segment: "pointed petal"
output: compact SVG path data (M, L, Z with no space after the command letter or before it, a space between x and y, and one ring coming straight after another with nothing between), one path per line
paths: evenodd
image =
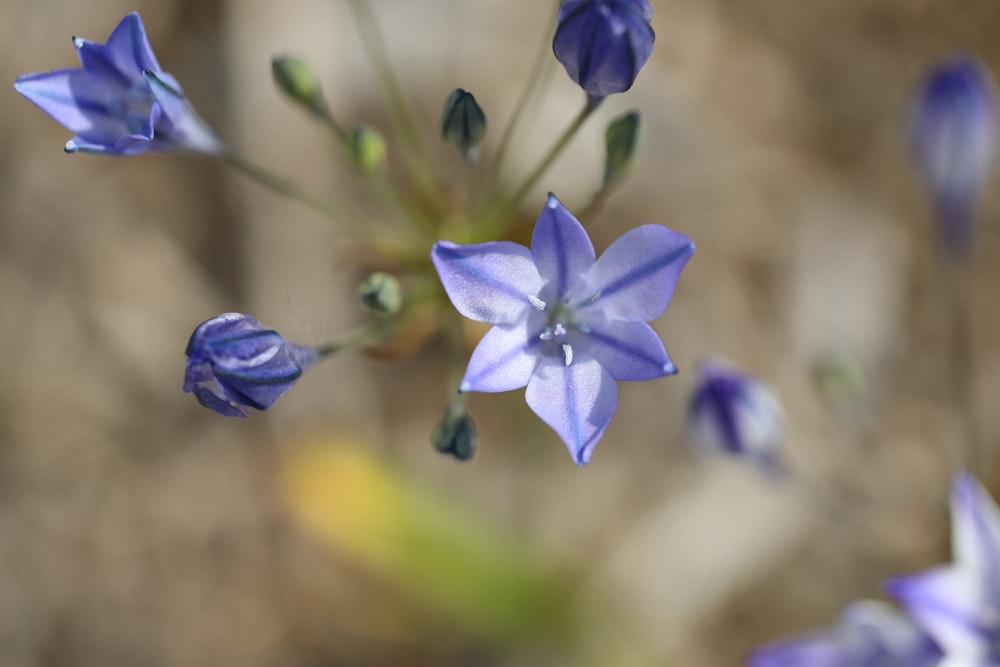
M746 660L749 667L845 667L844 651L836 635L831 632L815 632L803 636L777 641L760 647L751 653Z
M628 322L621 320L604 320L600 322L588 323L590 330L586 337L587 344L586 351L598 361L611 375L616 381L637 381L653 379L678 372L676 368L669 358L660 339L650 326L644 322Z
M598 291L601 297L595 302L607 316L632 321L649 321L662 314L672 297L679 274L693 253L694 244L687 236L659 225L645 225L629 231L612 244L597 260L589 272L584 275L584 281Z
M552 288L551 293L556 299L566 294L575 279L591 268L596 256L592 242L581 224L562 204L554 195L550 194L547 202L539 216L533 232L531 252L539 273ZM578 297L591 296L587 294Z
M497 325L487 332L473 353L459 391L501 392L520 388L526 386L531 377L538 362L538 356L530 350L532 340L537 340L537 335L529 339L526 321L513 325Z
M45 73L28 74L18 77L14 85L15 90L24 96L59 123L75 133L112 139L127 132L121 120L109 114L106 101L113 94L106 84L92 77L80 68L67 68Z
M912 575L891 579L886 586L887 591L900 602L910 615L949 654L976 655L985 647L985 640L978 625L980 611L977 599L979 592L974 582L960 568L943 566Z
M966 472L956 475L953 483L952 498L952 527L954 552L957 563L980 583L984 596L989 595L1000 604L1000 512L996 504L975 478Z
M154 129L158 138L164 139L175 145L197 152L211 155L221 153L224 147L212 129L204 122L184 95L173 78L165 73L157 74L147 70L144 75L150 86L156 101L151 112L155 120ZM156 115L162 113L162 120Z
M136 81L142 77L142 73L148 70L156 72L160 72L160 67L149 43L140 15L134 12L125 16L119 23L109 37L106 44L106 58L123 74L131 80Z
M217 382L210 385L201 385L193 388L193 392L199 403L203 406L223 416L242 418L246 418L249 412L246 408L227 397L224 389Z
M136 83L142 81L141 75L134 72L126 73L121 71L118 67L110 58L110 53L105 45L78 37L74 37L73 42L83 68L91 77L103 81L110 87L117 87L118 93L123 94Z
M463 245L441 240L433 246L431 256L443 285L455 308L464 316L474 320L495 324L503 323L512 324L518 321L529 308L534 308L528 298L537 296L542 286L542 280L535 266L528 248L512 242L501 241L470 245Z
M567 367L562 358L546 357L542 359L527 386L526 399L530 408L564 440L576 464L582 466L589 461L594 447L603 434L617 407L617 387L613 378L595 359L582 355Z

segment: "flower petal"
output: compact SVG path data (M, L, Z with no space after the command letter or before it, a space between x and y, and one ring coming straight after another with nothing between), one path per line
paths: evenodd
M538 356L530 352L531 341L538 338L528 336L526 321L513 325L500 324L490 329L480 342L473 353L460 387L461 391L501 392L520 388L527 385L538 363Z
M966 471L955 476L952 492L952 526L954 555L957 563L976 579L984 597L994 600L1000 605L1000 510L976 479Z
M74 37L73 42L84 70L92 77L100 80L110 87L116 87L119 94L124 94L136 83L143 79L133 73L128 74L121 71L118 67L110 58L110 53L105 45L78 37Z
M608 317L632 321L649 321L661 315L669 303L680 273L693 253L694 243L682 234L659 225L645 225L629 231L617 240L599 257L590 270L582 278L601 295L595 302Z
M595 359L580 355L571 365L565 365L562 358L546 357L542 359L527 386L526 399L531 409L563 439L577 465L583 466L589 461L594 447L603 434L617 407L617 387L613 378Z
M154 124L155 135L159 138L181 147L197 152L211 155L221 153L225 148L214 132L197 113L180 89L175 79L166 73L157 74L147 70L144 75L150 86L156 101L151 112L153 117L159 121ZM158 117L156 113L162 113L162 118Z
M131 80L135 81L140 79L144 71L160 72L160 67L149 43L140 15L134 12L127 15L120 21L107 40L105 56L121 73Z
M228 397L225 389L216 381L209 384L196 386L192 390L196 398L201 405L223 416L242 418L248 417L249 412L247 408Z
M561 298L566 295L573 281L592 267L596 256L592 242L581 224L562 204L554 195L550 194L546 204L539 216L533 232L531 251L538 272L551 288L551 298ZM590 297L586 294L578 297Z
M22 75L15 81L14 88L55 120L74 133L104 137L112 140L125 132L124 122L110 114L106 102L112 92L105 83L92 77L80 68L66 68L47 72Z
M985 650L985 641L978 624L981 611L977 603L978 591L974 581L957 567L942 566L917 574L891 579L886 586L887 591L902 604L910 615L942 648L947 654L974 656Z
M464 316L474 320L495 324L503 323L512 324L521 319L526 310L533 307L528 299L538 295L543 282L535 266L529 249L513 242L501 241L469 245L440 241L434 245L431 256L443 285L455 308Z
M586 352L592 356L618 381L638 381L652 379L676 373L677 369L669 358L660 339L650 326L644 322L628 322L621 320L604 320L597 322L588 321L589 331L586 335Z

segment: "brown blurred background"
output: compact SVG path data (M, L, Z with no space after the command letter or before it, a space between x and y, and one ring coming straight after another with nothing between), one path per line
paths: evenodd
M362 320L351 293L358 279L347 244L325 221L208 160L168 155L121 159L62 154L67 132L10 89L0 104L0 346L0 666L96 666L570 665L573 652L497 645L451 623L389 578L303 532L288 512L278 485L281 463L307 438L349 438L578 581L582 626L593 608L610 609L643 647L636 665L734 666L758 643L830 622L851 599L878 596L883 577L947 559L947 485L964 414L972 414L987 450L976 472L997 491L996 441L1000 431L1000 323L992 290L999 277L998 198L989 191L969 289L973 315L973 405L957 406L949 354L950 308L926 202L906 161L902 127L910 88L930 61L957 52L974 52L997 71L1000 5L989 0L655 0L656 51L631 92L609 100L530 200L531 215L549 189L573 207L599 184L602 128L615 114L637 106L645 122L638 168L592 226L599 249L630 227L655 221L689 234L698 245L669 310L655 325L682 373L653 383L622 385L618 413L587 469L573 467L562 444L530 414L520 394L472 397L483 440L478 457L463 466L432 452L428 438L444 407L444 371L434 346L407 360L387 364L348 354L314 368L271 412L234 422L209 413L180 391L184 345L194 325L221 311L247 311L300 343L318 343ZM140 10L161 65L179 79L199 111L222 135L259 160L334 197L357 200L354 181L325 132L281 99L269 80L272 54L294 52L315 65L337 117L387 128L383 107L345 2L4 0L0 25L0 79L76 64L71 35L102 41L126 11ZM485 151L493 150L555 3L535 0L374 0L392 56L432 139L442 99L457 85L473 91L491 118ZM783 397L789 422L788 457L797 479L776 486L735 462L705 462L690 455L683 440L684 405L698 358L722 354L768 380ZM581 103L579 91L559 72L511 161L509 175L528 167ZM831 354L857 362L867 373L871 400L847 414L834 411L813 382L814 365Z

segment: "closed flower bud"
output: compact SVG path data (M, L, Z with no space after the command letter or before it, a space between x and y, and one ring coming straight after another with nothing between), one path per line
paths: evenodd
M913 104L909 133L911 153L935 205L940 236L945 252L952 256L964 256L970 253L975 234L974 216L979 197L990 174L996 157L997 138L996 97L991 76L984 66L972 57L963 56L944 61L930 70L918 87Z
M362 172L371 172L381 169L385 166L387 151L385 139L379 131L368 126L360 126L353 129L348 136L349 148L353 161Z
M402 291L396 276L383 272L375 272L359 285L357 292L358 298L366 308L380 315L389 315L397 313L402 305Z
M783 412L777 399L764 383L728 364L718 361L701 362L698 371L699 377L690 401L688 417L688 434L690 442L697 450L746 458L772 471L778 468L778 450L783 440Z
M472 459L478 448L478 437L475 427L463 399L457 398L450 402L441 421L435 430L431 438L434 448L440 453L449 455L460 461L466 461Z
M457 150L465 159L469 159L485 134L487 125L486 116L472 94L461 88L456 88L446 99L441 118L441 130L444 141Z
M312 69L301 59L291 56L277 56L272 59L272 76L279 89L293 101L301 105L314 114L322 113L324 106L320 83Z
M631 111L614 120L608 125L605 135L606 153L603 186L606 188L622 179L627 173L631 165L636 150L640 121L640 114L636 111Z
M653 49L655 35L651 25L652 7L649 0L563 0L559 10L558 24L553 43L554 54L572 79L592 97L600 98L629 90Z
M204 322L196 328L189 341L186 351L187 358L183 391L193 393L202 405L224 416L247 417L249 408L265 410L275 403L318 358L315 349L290 343L276 332L261 325L255 318L239 313L225 313Z

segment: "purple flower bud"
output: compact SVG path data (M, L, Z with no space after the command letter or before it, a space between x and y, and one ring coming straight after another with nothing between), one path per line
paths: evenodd
M194 394L202 405L224 416L247 417L249 408L264 410L273 405L318 358L316 349L289 343L276 332L261 325L255 318L239 313L225 313L199 324L192 335L186 350L187 358L183 390Z
M655 35L651 26L652 8L649 0L563 0L559 11L558 24L553 43L554 54L563 65L570 77L592 97L599 98L629 90L653 50Z
M991 76L984 66L971 56L959 56L938 64L929 71L917 89L913 105L909 134L912 157L923 178L935 205L941 239L945 251L951 255L963 256L969 253L975 234L973 217L979 196L991 171L996 154L997 133L996 120L996 98Z
M771 470L778 468L777 451L783 440L783 412L777 398L764 383L726 363L718 361L705 361L698 366L699 378L691 397L688 416L688 433L691 444L698 450L748 458Z

